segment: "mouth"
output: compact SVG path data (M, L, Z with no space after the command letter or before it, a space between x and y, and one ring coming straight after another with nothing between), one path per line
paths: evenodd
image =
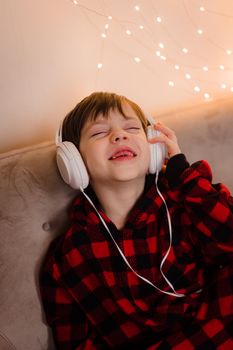
M109 159L110 160L128 160L133 158L137 156L137 154L132 150L128 148L124 148L124 149L117 150L117 151L113 153Z

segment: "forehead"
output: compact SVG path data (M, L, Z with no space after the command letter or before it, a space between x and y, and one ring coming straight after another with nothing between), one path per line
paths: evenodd
M122 105L122 111L121 111L117 108L112 109L114 108L109 109L106 113L100 113L96 115L93 115L88 118L84 126L84 128L88 127L88 128L92 125L108 122L106 121L111 120L120 120L118 119L125 120L138 120L140 123L140 119L136 113L130 105L126 103L125 103L123 104Z

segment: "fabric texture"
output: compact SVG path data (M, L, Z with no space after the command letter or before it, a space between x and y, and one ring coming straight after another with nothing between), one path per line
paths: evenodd
M158 184L169 209L172 225L172 247L162 271L173 285L176 291L186 296L181 298L162 293L137 277L127 266L93 208L81 193L76 199L70 216L73 223L66 233L55 240L48 251L40 276L40 289L47 320L52 329L57 349L63 350L86 349L171 349L175 350L210 349L229 350L233 349L233 275L232 271L233 249L233 200L227 188L222 184L211 185L212 177L211 170L207 162L201 160L189 166L183 154L169 159L165 175L160 173ZM134 269L161 289L169 292L171 289L161 274L159 267L169 245L169 237L168 222L164 203L158 195L154 181L154 176L149 175L147 179L144 192L129 215L127 222L122 230L118 230L105 214L99 209L113 236L130 264ZM86 191L98 208L98 202L90 186Z
M69 187L61 179L56 166L55 157L55 145L51 142L36 145L26 148L13 151L0 155L0 288L0 349L35 350L54 350L50 329L45 324L39 294L38 281L39 269L50 242L67 229L67 208L78 194Z

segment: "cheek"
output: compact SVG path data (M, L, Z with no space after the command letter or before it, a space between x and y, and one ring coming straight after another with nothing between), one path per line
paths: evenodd
M89 147L84 144L82 144L80 143L79 151L83 161L87 169L88 170L89 170L89 166L88 165L91 154L91 152L89 152ZM90 162L91 164L91 159Z
M86 155L84 151L83 151L81 147L79 148L79 152L81 156L81 157L85 164L86 164Z
M150 159L150 147L148 143L145 149L145 162L148 167L149 167Z
M147 140L146 135L144 138L143 136L142 142L142 146L141 146L143 150L143 153L146 159L148 159L150 156L150 145Z
M102 159L101 154L101 152L97 146L88 145L85 149L80 149L82 153L82 158L89 174L90 176L95 173L98 169L102 168L101 159Z
M141 143L141 164L142 164L144 168L148 168L149 167L150 157L150 147L149 143L148 143L146 138L144 138Z

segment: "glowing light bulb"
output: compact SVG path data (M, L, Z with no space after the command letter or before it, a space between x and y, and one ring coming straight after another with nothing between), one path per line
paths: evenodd
M144 26L142 25L139 26L140 29L144 29Z
M73 0L73 3L76 5L78 5L78 1L77 0Z
M174 82L173 81L169 81L168 84L170 87L174 87Z
M156 20L159 24L160 23L162 22L162 18L158 16L157 18L156 16Z
M200 8L201 13L202 12L206 11L205 10L205 9L202 5Z
M134 61L138 63L142 60L138 57L134 57Z
M195 92L200 92L200 90L201 90L199 86L195 86L194 89Z
M207 66L203 66L203 68L202 68L204 71L208 71L208 67Z
M98 69L100 69L104 66L103 65L102 63L98 63L97 66Z
M227 48L226 52L229 56L230 55L232 54L232 50L228 49Z
M163 43L159 43L158 45L160 48L164 48L164 44Z
M159 58L161 55L160 51L158 50L157 49L156 54Z
M219 66L220 70L224 70L225 69L224 65L221 65Z
M160 55L161 60L165 61L167 59L166 56L161 55L161 57Z
M107 36L105 33L101 33L101 37L104 38L108 37Z
M111 20L112 20L112 16L108 16L108 19Z
M178 69L179 71L180 67L179 65L175 65L174 67L177 71Z
M227 86L224 82L222 85L221 83L221 88L224 89L226 89Z
M141 8L137 5L134 7L136 11L139 11L140 9Z
M233 87L232 88L231 86L230 91L233 92Z
M204 97L205 99L209 99L210 97L209 93L204 93Z
M185 73L185 78L189 80L190 78L191 80L191 75L187 73L186 75Z
M126 30L126 34L129 35L131 35L131 31L130 30Z
M188 49L187 48L184 48L182 49L183 53L186 53L184 54L188 53Z
M108 29L109 28L109 24L106 24L105 27L105 29Z
M202 29L198 29L197 32L200 36L201 35L203 34L203 30Z

